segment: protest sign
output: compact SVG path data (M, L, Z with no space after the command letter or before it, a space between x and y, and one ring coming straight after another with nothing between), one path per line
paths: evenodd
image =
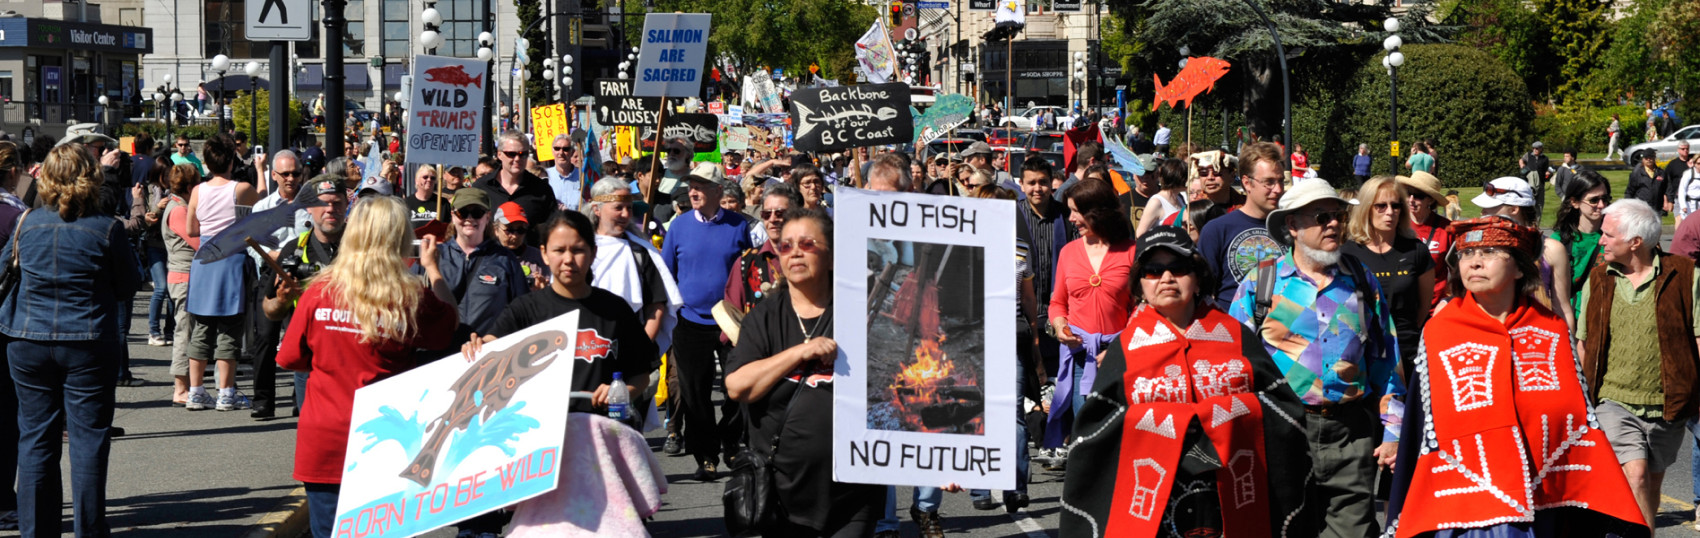
M628 80L612 79L598 79L595 83L595 94L593 106L597 123L602 125L655 126L661 106L661 99L657 97L637 97L632 95L632 82ZM669 103L676 106L682 104L681 99L669 99Z
M743 123L744 109L741 105L733 105L728 107L726 112L729 117L729 123L733 125L739 125Z
M712 114L700 113L680 113L678 114L668 114L662 127L663 137L667 139L684 139L694 144L694 151L698 153L715 151L718 132L718 117ZM641 147L647 151L653 151L655 139L655 130L653 125L642 128Z
M411 537L551 491L559 484L569 396L562 388L571 384L579 315L575 311L488 343L475 361L465 361L459 353L356 390L334 529L337 536Z
M426 163L448 165L473 166L477 164L480 149L483 107L488 81L487 64L481 60L421 55L415 57L413 72L414 81L407 125L406 157L409 163Z
M833 442L834 481L934 487L953 482L967 488L1012 490L1015 482L1016 355L1008 339L1015 334L1015 238L1016 207L1013 201L869 191L840 187L836 196L835 248L850 254L835 257L835 332L839 353L835 364Z
M914 123L908 107L909 95L908 85L901 83L805 89L793 93L791 117L795 129L795 147L804 152L835 151L858 147L907 143L913 140Z
M708 103L708 112L714 114L720 115L726 113L725 107L725 103L717 101Z
M923 145L929 143L968 121L973 116L974 100L966 96L952 94L939 96L927 111L917 117L914 143Z
M711 14L650 13L645 18L638 61L635 71L633 95L651 97L692 96L699 94L704 72L707 41L709 37Z
M536 154L539 161L550 161L554 159L552 142L558 135L570 133L564 102L556 104L536 107L531 109L533 131L535 139Z
M730 128L726 131L725 142L725 149L731 151L742 151L750 149L752 135L749 127L738 126Z

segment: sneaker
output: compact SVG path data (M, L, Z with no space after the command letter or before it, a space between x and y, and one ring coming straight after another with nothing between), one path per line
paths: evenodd
M1023 492L1005 492L1004 499L1005 511L1008 513L1013 513L1030 505L1030 498L1028 494Z
M669 435L664 442L663 452L670 456L676 456L681 455L683 451L682 444L677 435Z
M154 347L162 347L170 344L166 339L156 336L149 336L148 341L148 345Z
M714 481L717 476L717 464L714 462L703 462L699 464L698 469L692 479L702 482L707 482Z
M1049 471L1061 471L1066 469L1066 463L1068 456L1068 448L1064 447L1051 450L1050 459L1044 464L1044 468Z
M996 509L1000 505L991 498L989 494L985 497L975 498L972 500L972 504L975 509L984 511Z
M214 406L218 405L218 401L212 395L205 392L191 392L187 398L185 405L185 409L192 411L204 410Z
M920 536L923 538L942 538L945 536L942 525L942 517L938 511L924 512L912 506L910 510L910 514L912 519L920 530Z
M239 409L247 409L253 407L249 398L239 392L235 392L228 396L220 396L217 401L216 406L216 410L221 411L229 411Z

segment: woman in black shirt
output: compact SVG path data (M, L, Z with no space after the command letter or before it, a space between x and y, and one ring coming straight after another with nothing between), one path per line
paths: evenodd
M1377 176L1364 183L1359 192L1359 203L1353 208L1347 224L1348 241L1343 244L1342 251L1363 263L1376 278L1391 310L1398 341L1401 362L1407 375L1411 372L1422 328L1428 317L1435 281L1434 262L1422 240L1417 238L1406 215L1406 188L1390 176Z
M833 417L833 366L838 348L832 337L832 220L819 210L793 209L787 213L781 237L772 239L788 284L760 302L744 318L741 337L729 361L725 383L730 398L746 405L752 449L767 453L775 468L776 484L790 528L765 530L767 536L867 536L885 503L885 486L837 483L832 480L831 444Z

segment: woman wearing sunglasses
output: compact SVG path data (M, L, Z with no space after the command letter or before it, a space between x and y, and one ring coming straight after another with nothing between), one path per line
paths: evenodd
M1102 361L1092 398L1086 400L1076 431L1083 433L1070 455L1085 462L1117 462L1113 465L1077 465L1067 468L1062 502L1078 510L1065 511L1060 522L1062 536L1118 536L1139 537L1312 535L1311 530L1291 528L1307 519L1293 517L1300 509L1310 465L1305 430L1296 422L1281 417L1303 417L1304 407L1252 330L1213 306L1214 276L1186 232L1173 226L1157 226L1139 238L1134 296L1142 302ZM1219 454L1220 460L1207 462L1202 454ZM1205 435L1187 435L1195 428Z
M1513 177L1502 177L1493 180L1484 187L1483 193L1472 199L1473 203L1482 209L1482 215L1503 217L1519 224L1538 227L1539 215L1535 202L1533 191L1524 179ZM1571 279L1553 277L1560 271L1553 268L1569 268L1571 263L1569 249L1557 239L1547 239L1538 243L1542 252L1537 263L1543 291L1534 298L1560 314L1574 335L1576 328L1575 314L1570 300L1559 301L1560 297L1573 298Z
M1623 474L1614 471L1619 463L1590 406L1564 319L1535 299L1543 286L1533 253L1542 242L1538 229L1500 218L1487 217L1452 223L1451 232L1459 240L1449 254L1451 299L1422 330L1422 344L1427 353L1417 358L1407 402L1408 415L1387 519L1392 536L1492 536L1505 538L1543 536L1649 536L1643 517Z
M832 220L819 210L794 209L787 213L781 235L772 239L787 282L755 306L743 319L740 337L726 367L725 385L729 398L744 404L749 425L749 449L765 453L774 467L782 510L789 518L778 528L753 530L767 536L869 536L885 500L885 486L841 483L832 480L833 366L838 351L833 336L833 279Z
M1417 344L1421 329L1428 316L1435 279L1434 263L1425 244L1416 236L1404 214L1406 210L1406 189L1391 176L1377 176L1362 185L1359 192L1360 203L1352 208L1346 224L1347 241L1342 246L1342 251L1361 261L1376 278L1390 307L1399 343L1401 359L1406 371L1410 371L1410 362L1418 350Z
M1567 183L1557 212L1554 230L1549 236L1549 240L1556 240L1566 248L1569 254L1571 290L1576 290L1569 298L1573 310L1580 306L1577 301L1581 290L1587 285L1588 276L1595 265L1602 264L1600 242L1605 208L1613 202L1609 180L1596 172L1584 169Z

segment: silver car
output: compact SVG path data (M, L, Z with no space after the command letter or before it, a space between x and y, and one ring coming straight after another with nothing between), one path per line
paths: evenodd
M1651 149L1656 152L1656 161L1661 167L1675 157L1677 146L1680 141L1688 141L1692 144L1700 143L1700 125L1691 125L1682 128L1661 140L1633 145L1624 150L1623 157L1624 163L1632 168L1637 164L1634 159L1638 151Z

